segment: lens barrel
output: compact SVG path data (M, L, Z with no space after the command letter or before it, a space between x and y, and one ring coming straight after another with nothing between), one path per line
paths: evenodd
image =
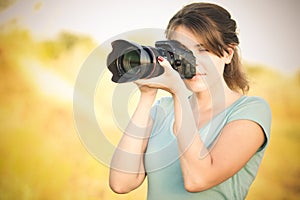
M155 77L160 75L164 72L164 68L160 66L157 60L157 56L162 56L166 58L174 69L179 72L182 78L191 78L195 75L196 69L195 57L193 56L192 52L186 49L178 42L173 40L159 41L155 43L156 48L148 46L144 46L131 42L124 40L116 40L111 43L113 49L111 53L107 56L107 63L108 69L113 73L112 81L117 83L121 83L134 81L140 79L145 79Z

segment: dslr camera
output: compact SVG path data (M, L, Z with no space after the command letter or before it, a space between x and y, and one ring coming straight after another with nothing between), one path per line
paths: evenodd
M112 51L110 53L107 58L107 68L111 71L112 75L112 81L117 83L121 83L134 81L140 79L147 79L161 75L164 71L164 69L157 60L157 56L161 56L168 60L172 67L174 69L179 73L182 79L191 79L195 75L196 71L196 59L192 52L179 42L175 40L169 40L159 41L155 42L155 47L147 46L140 45L126 40L116 40L111 43L112 47Z

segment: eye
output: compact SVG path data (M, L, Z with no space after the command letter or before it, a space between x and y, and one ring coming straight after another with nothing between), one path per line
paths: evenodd
M209 51L209 50L205 48L203 44L198 44L197 47L198 51L201 52L205 51Z
M209 51L207 49L203 48L198 48L198 51L200 52Z

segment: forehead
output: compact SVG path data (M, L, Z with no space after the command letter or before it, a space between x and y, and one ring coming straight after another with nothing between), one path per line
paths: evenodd
M188 48L192 48L196 46L199 46L199 44L203 44L201 37L199 35L195 35L195 34L192 30L187 28L183 26L179 26L173 31L172 31L169 37L169 39L176 40L183 44L184 45Z

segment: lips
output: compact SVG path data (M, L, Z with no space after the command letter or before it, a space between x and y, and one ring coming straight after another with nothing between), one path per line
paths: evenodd
M192 76L194 77L190 80L196 80L202 77L202 76L206 76L208 74L204 73L197 72L195 76Z

